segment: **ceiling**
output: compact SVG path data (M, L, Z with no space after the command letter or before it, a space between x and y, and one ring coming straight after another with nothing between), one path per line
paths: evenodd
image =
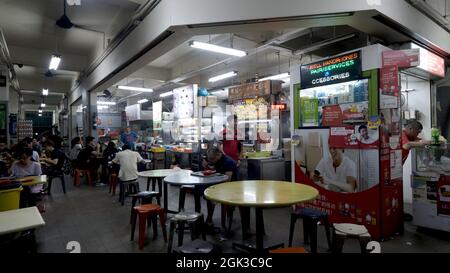
M185 84L197 84L210 90L214 90L246 82L253 81L257 72L259 78L271 75L288 72L291 65L296 65L314 58L319 58L362 47L367 45L368 35L348 26L334 26L336 27L300 28L292 28L276 31L242 32L195 36L166 53L131 75L107 89L112 92L113 97L106 99L122 102L136 103L138 99L146 98L152 100L159 100L159 94ZM188 43L190 39L243 50L247 51L247 56L239 58L197 49L190 47ZM208 78L230 71L238 71L238 76L212 84L208 82ZM132 91L117 90L117 85L125 85L151 88L155 89L155 93L143 93ZM319 44L337 38L337 40L324 47ZM307 54L295 55L296 51L307 49ZM347 35L346 39L338 40ZM97 94L102 95L103 91Z
M115 36L122 27L127 24L142 1L138 0L97 0L81 1L81 6L67 6L66 13L73 23L81 28L76 27L69 29L58 28L55 23L63 13L63 0L0 0L0 25L5 37L16 72L21 89L30 91L24 93L25 103L30 103L38 97L43 88L50 88L50 94L47 105L53 103L58 104L62 97L56 93L68 93L79 74L103 51L109 39ZM61 55L62 59L59 69L52 77L45 77L52 53Z

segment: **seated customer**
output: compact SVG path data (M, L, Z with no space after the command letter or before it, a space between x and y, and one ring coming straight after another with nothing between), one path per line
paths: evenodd
M21 178L29 176L37 176L42 174L40 164L31 160L33 152L32 148L23 148L17 151L18 161L14 162L11 169L11 174L17 178ZM21 193L20 204L21 202L21 207L36 206L37 196L42 190L42 185L36 185L29 187L25 187Z
M22 144L21 146L27 147L31 149L32 149L33 145L32 142L32 138L28 137L26 137L22 140ZM39 162L39 154L38 152L33 150L32 160L36 162Z
M106 176L106 171L108 168L108 163L112 161L116 156L116 155L119 151L116 146L116 144L112 141L110 141L107 146L105 150L103 152L102 171L102 176ZM116 164L114 164L109 168L110 172L118 174L120 166Z
M79 153L82 149L82 141L80 137L76 137L72 139L71 144L71 148L69 158L71 161L75 161L77 158Z
M116 154L116 155L112 162L120 165L120 168L118 177L120 181L130 181L138 179L138 174L137 163L145 162L139 153L132 151L130 145L127 144L122 147L123 151Z
M41 158L41 161L45 163L47 167L44 173L47 175L53 176L62 175L62 168L66 157L64 153L59 149L55 148L55 144L52 140L48 140L44 143L44 147L46 152L48 156Z
M228 181L236 181L237 177L237 171L238 171L236 163L234 160L227 156L217 147L211 147L207 152L207 162L204 162L203 165L205 168L214 170L219 173L227 175L229 177ZM208 200L207 201L208 214L206 220L206 224L212 225L212 218L215 208L215 204Z
M99 145L94 142L95 138L91 136L87 136L85 139L85 146L79 153L77 157L76 164L77 168L85 169L86 170L90 170L91 174L93 175L94 183L96 183L98 179L98 171L101 162L96 158L99 154Z

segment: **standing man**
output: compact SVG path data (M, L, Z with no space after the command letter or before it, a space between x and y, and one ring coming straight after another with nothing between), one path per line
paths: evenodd
M228 156L236 162L237 166L241 165L240 164L240 156L242 149L242 144L240 140L238 140L238 132L237 125L238 119L237 115L230 115L227 119L228 126L222 132L223 139L222 142L222 149L224 154Z
M410 149L414 147L421 147L427 144L429 142L425 141L421 141L423 140L417 136L422 132L423 128L422 124L419 121L415 120L409 120L406 125L402 132L401 144L402 146L402 164L404 164L408 157Z
M125 145L129 145L131 149L131 150L135 150L135 144L137 141L139 137L137 133L133 131L132 132L130 127L127 127L125 132L122 133L121 138L120 138L122 143Z

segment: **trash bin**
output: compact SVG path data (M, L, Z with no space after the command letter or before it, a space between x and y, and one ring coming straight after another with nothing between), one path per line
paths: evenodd
M0 211L4 211L16 209L19 209L20 199L20 194L23 188L19 187L17 188L5 190L0 191Z

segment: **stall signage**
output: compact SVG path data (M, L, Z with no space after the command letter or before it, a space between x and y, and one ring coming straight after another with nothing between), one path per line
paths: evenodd
M301 66L301 88L304 89L320 86L328 85L343 82L360 79L362 74L361 53L362 52L359 51L339 56L333 58L310 64Z
M383 67L388 66L396 66L400 68L406 68L411 67L418 66L420 62L420 54L419 49L410 49L406 50L391 50L382 52L382 61Z
M420 50L420 63L417 68L419 68L434 75L444 78L445 76L445 62L444 58L440 57L437 55L429 51L414 44L412 44L412 47L417 48L416 50Z
M272 110L274 110L285 111L287 108L287 104L285 103L277 103L279 104L274 104L271 106Z

